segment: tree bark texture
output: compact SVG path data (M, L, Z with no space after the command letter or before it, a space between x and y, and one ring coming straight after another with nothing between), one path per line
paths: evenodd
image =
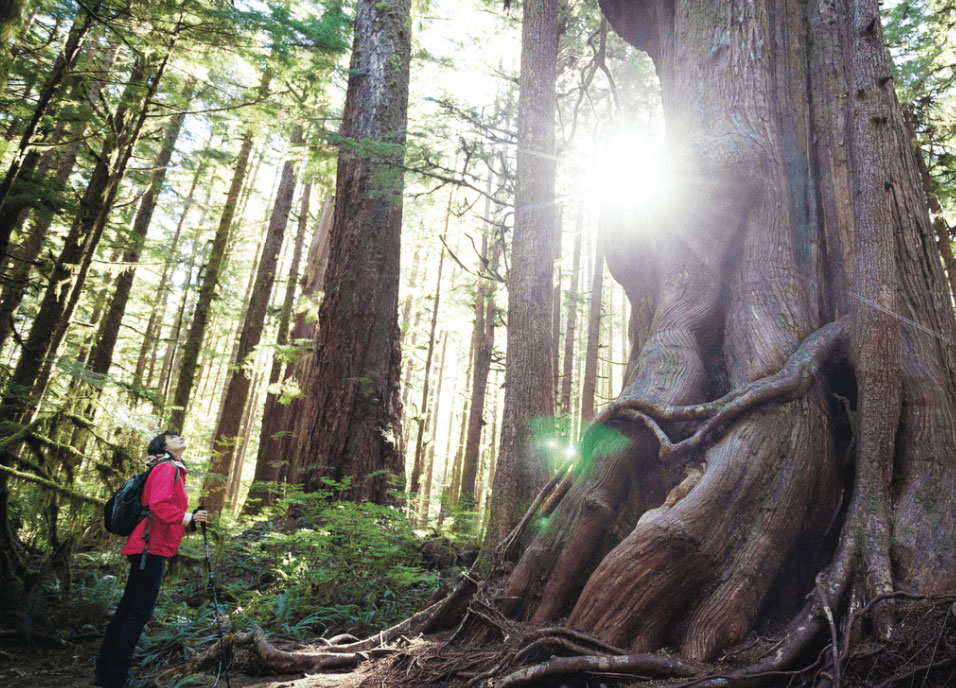
M523 9L522 48L518 113L518 147L515 189L515 215L509 283L506 376L501 445L494 479L485 540L485 550L501 540L518 522L538 491L548 479L545 451L532 434L531 425L535 420L552 418L554 411L554 374L552 354L552 269L556 235L554 134L555 80L558 43L558 0L526 0Z
M237 350L233 358L234 364L229 371L221 411L213 439L213 457L204 484L207 509L216 514L224 505L226 479L230 474L230 468L236 455L243 415L250 388L250 373L246 366L260 340L273 287L278 260L293 201L295 186L295 160L289 159L284 164L266 234L247 309L241 327ZM292 144L300 143L301 129L297 128L291 136Z
M846 2L779 0L730 3L600 0L610 24L627 40L651 54L660 78L669 145L677 152L681 199L659 212L613 220L622 227L607 254L608 266L631 300L631 362L622 394L587 430L571 485L512 571L503 595L509 611L543 623L568 614L567 624L637 653L675 644L688 659L706 659L743 638L756 624L782 612L771 590L790 584L798 597L814 589L814 575L838 552L830 573L855 566L852 589L863 601L896 587L933 594L956 587L956 426L953 311L908 138L887 68L876 0ZM892 613L880 613L875 626L882 634L893 631Z
M401 169L404 154L410 51L410 0L359 0L356 10L352 58L342 126L336 185L336 200L316 343L315 366L305 387L308 393L298 427L298 454L308 469L304 479L307 491L321 487L323 478L351 479L350 498L386 503L390 482L385 472L400 474L403 470L401 419L398 303L403 177Z
M272 486L280 482L295 482L300 480L302 462L296 460L296 445L295 428L304 400L302 396L294 397L286 403L281 402L279 396L270 394L267 398L262 419L254 480L244 507L246 512L254 513L274 499L275 492ZM292 344L310 344L315 339L316 323L306 316L308 308L320 294L324 271L323 255L327 245L335 203L331 195L326 195L314 231L301 284L297 310L289 339ZM309 345L292 361L288 363L282 376L284 384L295 383L299 390L303 389L314 360L314 352Z

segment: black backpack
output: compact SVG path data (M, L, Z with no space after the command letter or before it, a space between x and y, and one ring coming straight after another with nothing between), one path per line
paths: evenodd
M143 493L146 481L152 469L156 466L172 459L166 459L155 464L145 471L130 478L110 497L104 508L104 525L107 531L116 535L127 536L131 535L139 523L149 516L149 509L142 504ZM179 473L177 468L176 479L178 479Z

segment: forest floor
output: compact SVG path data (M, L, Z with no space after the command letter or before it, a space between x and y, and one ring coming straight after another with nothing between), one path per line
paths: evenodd
M98 639L62 648L18 647L0 644L0 688L84 688L92 685L93 664L98 648ZM365 664L348 673L334 673L304 676L300 674L282 676L254 677L235 672L230 675L231 685L235 688L358 688L362 682L370 676L375 667ZM215 677L210 675L209 681L201 683L183 683L183 687L197 688L214 685ZM225 687L225 680L220 677L219 686ZM169 683L156 683L161 688L166 688Z

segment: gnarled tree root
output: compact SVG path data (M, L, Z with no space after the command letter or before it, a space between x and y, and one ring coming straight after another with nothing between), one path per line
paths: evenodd
M619 674L665 676L692 676L699 672L701 667L694 663L664 656L645 654L635 654L616 657L600 656L581 656L553 658L543 663L519 670L494 683L495 688L508 688L533 684L547 678L578 673L601 674Z
M662 462L679 463L697 450L722 427L756 406L773 401L782 402L798 399L806 395L817 372L834 350L845 345L850 320L844 318L825 325L807 337L776 374L752 382L730 392L720 399L702 404L687 406L660 404L638 399L624 399L610 405L594 420L594 425L608 422L617 417L623 417L643 423L653 434L660 444L659 457ZM687 420L703 421L691 436L674 444L659 426L659 421L683 421Z
M389 654L398 649L388 645L393 641L447 628L459 620L477 587L477 580L466 573L449 595L403 621L364 640L358 640L346 633L329 639L320 639L323 646L320 650L299 650L289 651L278 649L267 640L262 630L232 635L225 639L225 647L218 641L199 657L192 660L187 667L175 670L177 674L190 673L214 664L231 648L250 646L262 667L276 673L310 673L326 669L354 667L360 662L375 656Z

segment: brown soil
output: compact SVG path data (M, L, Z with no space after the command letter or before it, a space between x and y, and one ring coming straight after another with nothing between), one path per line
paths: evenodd
M77 688L91 686L93 662L98 648L98 640L92 640L86 643L58 648L22 647L11 645L0 645L0 688ZM253 677L234 672L230 676L231 685L235 688L358 688L362 681L369 677L372 667L365 665L350 673L333 673L305 676L301 675ZM186 684L192 688L209 688L215 684L215 675L210 675L207 682ZM160 688L176 684L171 680L155 684ZM221 678L218 688L225 688L225 680Z

